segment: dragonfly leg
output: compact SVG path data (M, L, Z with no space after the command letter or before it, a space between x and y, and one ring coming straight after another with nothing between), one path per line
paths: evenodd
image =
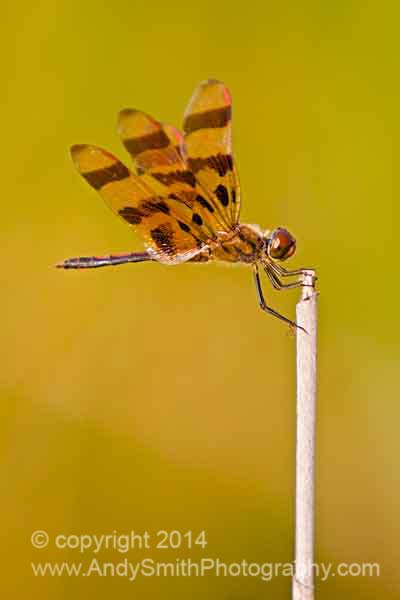
M287 318L276 311L267 305L265 301L263 293L257 263L253 267L253 273L258 301L260 308L264 311L287 323L291 328L296 328L300 329L306 333L306 330L295 322Z
M294 276L305 275L310 271L310 269L300 268L302 269L288 270L286 269L280 265L276 263L271 261L272 262L268 262L268 265L275 274L284 277Z
M306 287L302 280L300 280L290 283L284 283L281 281L273 270L269 268L269 265L264 265L264 269L273 286L277 290L288 289L292 289L302 287Z
M96 268L106 266L113 266L128 263L133 263L153 260L147 252L140 253L131 253L98 257L99 256L69 258L56 265L57 268L70 269L75 269Z

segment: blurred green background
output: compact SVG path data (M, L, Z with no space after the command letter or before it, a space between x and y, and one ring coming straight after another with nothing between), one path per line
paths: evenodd
M197 82L212 76L223 80L233 93L235 150L243 189L242 220L267 227L286 226L296 235L299 249L290 266L315 266L320 288L317 528L317 560L325 562L380 562L381 577L337 577L318 583L318 598L398 598L399 491L399 338L397 261L399 98L399 5L395 2L205 2L45 1L12 3L3 15L2 171L1 364L2 573L0 586L11 598L155 598L290 598L291 580L282 576L265 583L256 578L141 578L133 583L122 577L33 577L30 561L80 561L78 550L32 549L29 537L37 528L55 534L105 534L175 529L207 532L207 549L131 551L129 559L215 556L224 561L287 562L293 559L295 341L283 324L259 311L249 270L215 265L184 265L177 268L148 264L82 272L59 272L52 265L69 256L139 250L142 244L75 172L67 150L72 143L99 143L127 160L115 131L116 111L132 105L179 126L186 102ZM298 293L277 294L265 284L271 305L292 316ZM127 557L110 550L99 557L112 562Z

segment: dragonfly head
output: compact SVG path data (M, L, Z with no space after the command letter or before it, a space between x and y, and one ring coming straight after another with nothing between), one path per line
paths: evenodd
M274 260L284 261L293 255L296 249L296 240L286 229L279 227L272 231L267 231L265 235L265 241L266 243L265 250L268 257Z

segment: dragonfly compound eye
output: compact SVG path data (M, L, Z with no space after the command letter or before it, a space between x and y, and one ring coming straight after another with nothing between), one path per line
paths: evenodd
M296 247L296 243L295 239L286 229L282 228L277 228L271 234L269 243L268 248L268 253L271 258L279 260L285 260L293 255L295 251Z

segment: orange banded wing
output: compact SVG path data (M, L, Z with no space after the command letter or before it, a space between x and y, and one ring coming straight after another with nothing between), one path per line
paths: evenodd
M232 154L232 136L231 129L232 117L230 93L223 83L216 80L207 80L199 85L194 92L185 111L183 128L185 133L184 143L185 158L190 169L204 188L208 189L214 196L221 207L226 220L232 227L238 223L240 210L240 193L239 180Z
M151 171L156 172L159 167L167 168L169 166L177 165L182 161L179 152L179 146L171 136L173 135L172 129L170 132L164 130L160 123L144 112L133 109L123 109L118 116L118 132L125 147L132 159L137 172L140 174L146 171Z
M226 213L217 198L201 185L183 159L182 152L184 142L182 134L177 129L170 125L160 123L145 113L132 109L126 109L120 112L118 122L118 130L123 143L133 161L136 171L140 175L146 174L151 185L158 187L163 186L163 194L189 205L199 216L204 230L210 238L217 239L219 231L229 232L231 228L230 218L226 219Z
M169 200L168 196L163 196L163 185L159 189L149 186L145 176L133 175L130 170L112 154L98 147L90 145L76 145L71 148L71 154L77 169L90 185L97 190L111 208L115 212L136 229L141 234L152 257L162 263L175 264L186 261L193 257L207 247L208 236L198 222L197 214L189 206Z

